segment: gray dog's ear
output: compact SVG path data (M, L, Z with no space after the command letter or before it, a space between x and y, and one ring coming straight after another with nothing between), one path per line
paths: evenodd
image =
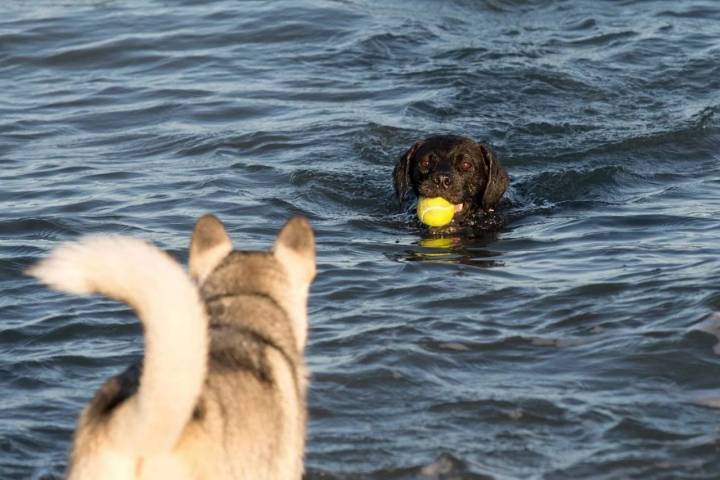
M205 214L197 222L194 228L190 246L189 265L190 275L201 285L207 277L217 266L232 250L232 244L223 224L218 218L210 214Z
M487 180L483 190L481 203L483 210L488 211L493 210L500 199L505 192L509 183L509 178L506 172L497 159L493 151L487 145L479 144L480 150L482 154L487 176Z
M287 222L278 235L273 247L273 253L278 260L287 268L289 274L299 279L303 282L309 283L314 277L316 272L315 247L315 241L313 231L308 221L303 217L299 216L295 216Z
M402 202L406 197L410 189L411 180L410 177L411 162L413 161L415 152L425 141L418 141L409 148L398 160L393 172L394 185L396 197Z

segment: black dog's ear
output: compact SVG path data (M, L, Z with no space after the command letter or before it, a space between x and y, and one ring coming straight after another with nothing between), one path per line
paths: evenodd
M509 183L509 178L506 172L497 159L493 151L485 145L479 144L486 170L487 179L482 196L482 208L487 212L492 211L506 190Z
M398 160L393 172L394 185L396 197L402 202L406 197L410 189L410 185L411 181L410 176L411 163L413 160L414 155L417 150L425 141L418 141L409 148Z

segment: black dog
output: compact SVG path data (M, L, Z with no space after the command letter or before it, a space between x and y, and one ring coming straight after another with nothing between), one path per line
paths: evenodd
M478 223L478 218L492 215L498 202L506 190L509 182L508 176L489 146L474 141L465 137L449 135L437 135L417 142L404 153L398 161L393 172L395 192L402 203L411 190L417 197L443 197L455 206L454 227L471 226Z

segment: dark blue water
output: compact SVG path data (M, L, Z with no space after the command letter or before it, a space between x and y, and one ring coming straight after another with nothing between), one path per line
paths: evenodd
M308 479L716 479L720 470L720 359L715 351L720 305L720 3L715 1L467 0L410 2L399 0L148 2L5 0L0 8L0 478L59 478L77 413L102 381L139 356L143 344L134 317L121 305L98 299L69 298L44 289L19 273L60 241L93 232L126 233L149 239L185 260L191 226L200 214L212 211L226 222L239 248L266 248L289 215L305 214L317 230L319 275L312 291L309 360L312 370ZM395 159L418 138L442 131L491 141L512 177L506 227L496 234L431 242L394 201L390 178Z

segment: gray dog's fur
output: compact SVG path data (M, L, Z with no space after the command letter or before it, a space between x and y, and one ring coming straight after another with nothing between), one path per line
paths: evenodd
M120 479L213 479L301 479L303 470L306 376L303 355L307 332L307 299L309 286L315 274L315 253L313 232L305 219L293 218L281 231L271 252L235 252L220 220L208 214L198 221L191 240L189 277L175 261L151 245L135 239L116 236L95 236L62 246L28 273L56 288L75 293L99 293L124 301L135 309L144 326L146 343L143 363L107 381L83 411L75 435L68 476L71 480Z

